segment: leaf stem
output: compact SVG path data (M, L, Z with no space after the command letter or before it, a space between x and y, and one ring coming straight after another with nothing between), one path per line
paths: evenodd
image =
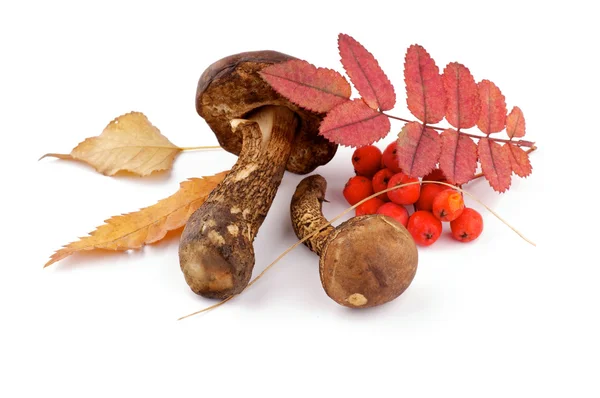
M407 122L411 122L411 120L405 119L388 114L384 112L379 112L382 114L388 117L389 118L401 121Z
M195 147L181 147L179 148L183 151L205 150L218 149L222 149L222 147L220 146L197 146Z
M459 134L477 139L483 138L487 138L492 141L500 142L505 143L513 143L519 146L521 146L530 147L530 148L535 146L535 143L530 141L522 140L517 141L505 139L495 138L489 136L489 135L485 137L473 134L463 132L459 132Z
M489 137L489 135L484 137L479 135L462 132L459 128L458 134L476 139L487 138L492 141L506 143L510 142L522 147L528 147L530 148L535 147L535 143L530 141L524 140L519 140L517 141L497 138ZM413 121L388 114L384 112L379 112L389 118L401 121L407 122L413 122ZM427 125L427 127L437 130L442 131L447 129L445 128L431 125Z

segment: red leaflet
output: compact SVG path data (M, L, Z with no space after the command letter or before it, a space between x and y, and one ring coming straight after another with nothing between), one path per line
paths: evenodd
M501 145L487 138L480 138L478 146L478 153L481 164L483 174L490 184L493 189L501 193L505 191L510 187L512 170L511 163L508 153Z
M302 60L292 60L272 65L263 69L260 73L261 77L267 81L274 90L294 103L304 108L317 112L326 112L338 105L347 101L351 94L351 87L345 78L337 72L326 68L319 68Z
M505 128L507 108L506 107L505 99L500 90L495 84L488 80L482 80L478 85L481 108L480 117L477 123L478 128L483 132L487 134L496 133L501 131Z
M472 139L467 136L458 133L453 129L448 129L441 133L442 142L441 153L439 159L439 166L447 180L453 184L461 185L471 180L475 173L477 166L477 146Z
M515 137L517 138L525 136L525 122L522 111L519 107L515 106L507 117L506 120L506 124L507 134L511 139Z
M379 109L383 111L392 109L394 107L396 98L393 86L385 74L372 54L365 49L362 45L350 36L345 34L338 35L338 46L342 64L356 89L368 106L374 109Z
M425 123L436 123L440 121L444 118L446 106L446 97L444 87L441 76L439 74L439 70L434 61L422 46L418 45L412 45L408 48L405 59L404 73L407 95L407 103L409 111L417 118Z
M526 177L530 175L532 171L532 166L529 159L528 153L518 146L511 143L509 143L503 146L509 157L511 164L512 169L517 176L522 177Z
M320 134L330 141L346 146L357 147L368 145L384 137L389 133L391 126L388 117L372 109L361 99L354 99L338 106L329 111L320 126Z
M439 135L434 129L426 128L423 124L416 122L408 122L399 133L397 155L399 164L404 173L412 177L421 177L425 175L435 168L439 158L441 149L441 140Z
M468 68L457 62L448 64L444 70L442 77L447 99L446 118L451 125L456 128L470 128L476 125L479 118L481 106L478 87Z

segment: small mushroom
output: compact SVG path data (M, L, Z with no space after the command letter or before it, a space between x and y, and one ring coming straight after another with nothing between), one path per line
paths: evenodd
M239 156L237 162L219 185L214 189L200 208L192 214L183 231L179 249L180 266L188 284L195 293L212 298L225 298L241 292L249 282L254 264L253 241L271 205L286 169L292 173L305 174L326 163L334 156L338 146L318 135L318 128L323 116L300 108L279 95L260 77L259 72L267 66L295 58L288 55L272 51L259 51L232 55L210 65L199 79L196 96L196 109L211 128L224 149Z
M416 273L418 260L417 248L411 235L403 225L391 217L376 214L354 217L334 228L329 225L303 243L320 256L319 267L322 286L329 297L343 306L354 308L363 308L377 306L393 300L405 291L411 283ZM322 212L322 203L325 199L326 181L321 175L313 175L303 179L297 187L291 202L291 217L294 230L298 238L302 239L320 229L327 221Z

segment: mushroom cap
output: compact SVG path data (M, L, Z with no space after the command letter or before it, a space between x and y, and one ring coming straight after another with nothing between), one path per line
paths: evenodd
M390 217L382 215L366 215L352 218L341 224L332 232L320 257L320 273L322 285L329 297L341 305L354 308L366 308L386 303L396 298L406 290L416 274L418 259L417 249L414 240L408 231L401 223Z
M281 96L272 89L269 84L260 77L259 72L265 67L296 58L285 54L273 51L256 51L237 54L226 57L212 64L204 71L199 80L196 93L196 109L199 115L203 117L215 134L221 146L229 152L239 156L242 146L242 137L240 132L232 129L230 121L237 118L243 118L255 109L265 105L276 105L288 107L299 116L299 124L292 145L291 153L286 167L288 171L299 174L309 173L319 166L327 163L333 158L338 146L318 134L319 125L325 114L318 114L299 107Z

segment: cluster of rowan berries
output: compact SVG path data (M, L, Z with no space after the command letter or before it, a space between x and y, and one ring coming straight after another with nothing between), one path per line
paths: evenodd
M350 178L344 187L343 194L349 204L353 205L376 193L401 184L414 183L379 195L366 201L356 208L356 215L375 214L383 214L396 219L405 226L419 245L428 246L436 242L442 232L442 222L449 222L452 238L462 242L469 242L479 237L483 229L483 218L475 209L465 207L462 193L445 185L425 182L436 181L447 182L441 170L437 169L420 179L410 177L404 173L398 165L396 142L391 142L382 153L380 149L373 145L364 146L356 149L353 154L352 161L356 175ZM415 210L410 214L406 206L411 206Z

